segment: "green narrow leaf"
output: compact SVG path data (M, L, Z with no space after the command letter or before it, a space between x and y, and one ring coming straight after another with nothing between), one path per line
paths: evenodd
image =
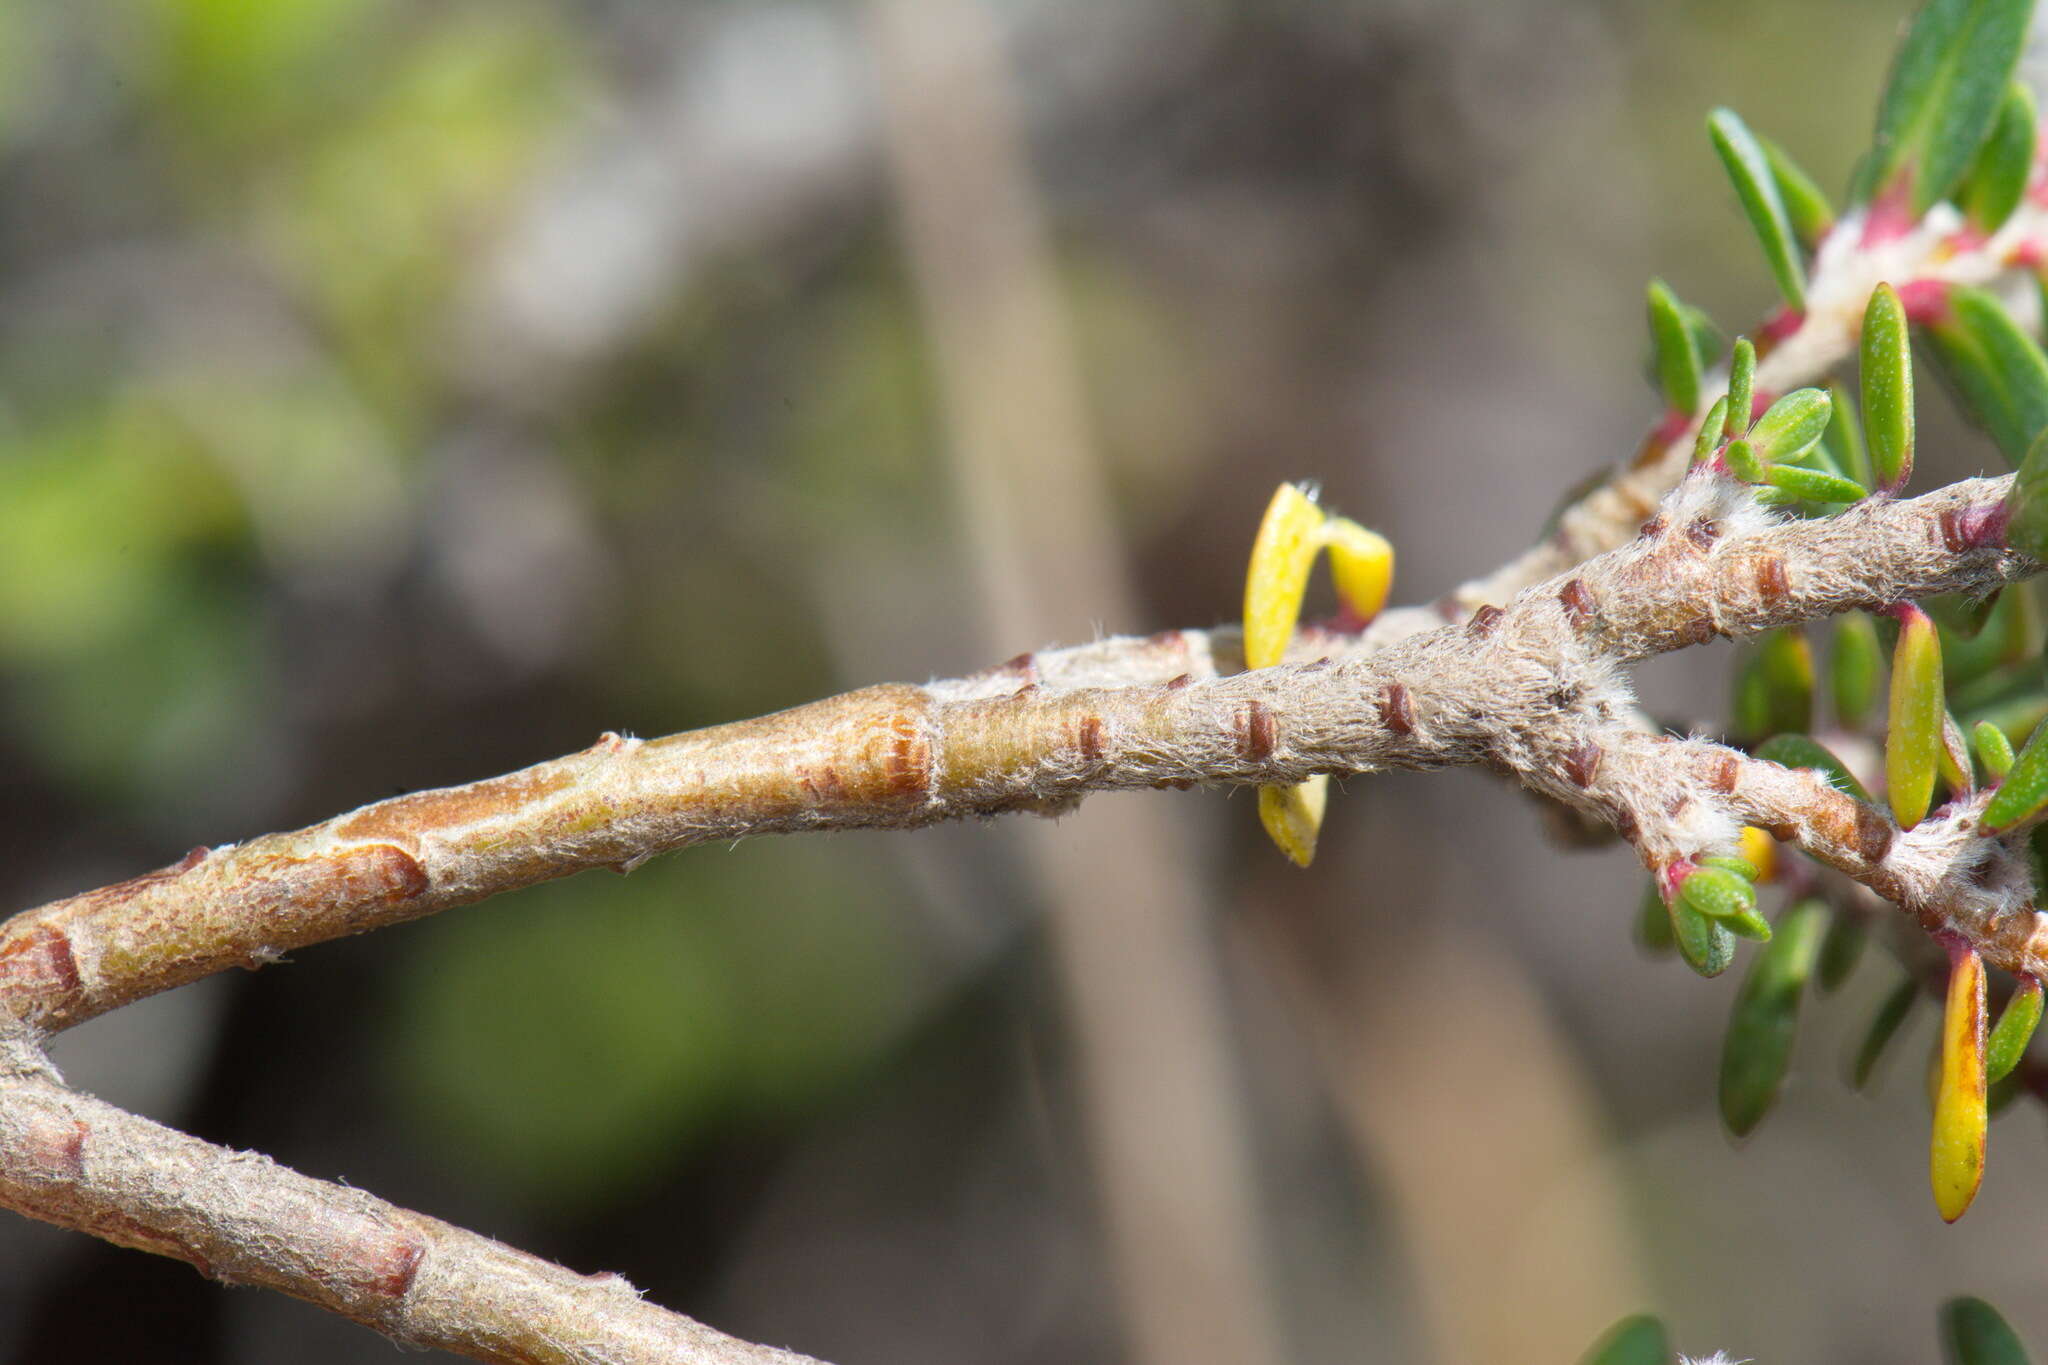
M1817 470L1782 464L1768 466L1764 471L1766 483L1805 501L1818 504L1857 502L1867 496L1868 490L1851 480Z
M1734 952L1734 936L1722 922L1704 915L1680 895L1672 897L1667 909L1675 943L1682 959L1699 975L1709 978L1719 975L1732 963Z
M1643 898L1636 918L1635 937L1640 947L1650 954L1662 955L1673 951L1675 942L1669 914L1653 878Z
M1699 464L1709 460L1722 441L1726 409L1726 396L1716 400L1704 419L1696 435L1692 463Z
M1996 782L2003 780L2008 774L2015 760L2014 750L2004 732L1989 721L1978 721L1972 732L1973 747L1990 780Z
M1839 988L1853 972L1868 941L1869 925L1866 916L1850 911L1837 909L1821 948L1816 976L1819 987L1824 992L1831 992Z
M1834 212L1824 193L1774 140L1758 135L1757 140L1766 156L1782 202L1793 229L1802 245L1809 251L1813 250L1834 226Z
M1890 283L1879 283L1866 307L1860 343L1861 414L1872 474L1880 490L1895 491L1910 479L1914 452L1914 404L1910 336L1902 303Z
M1938 754L1938 764L1941 778L1953 796L1965 797L1974 793L1976 785L1974 768L1968 742L1961 728L1952 715L1945 710L1942 720L1941 744Z
M1994 724L2010 739L2017 735L2023 738L2048 715L2048 695L2042 692L2042 670L2038 664L2024 668L2008 670L1981 680L1978 705L1972 715ZM2036 884L2048 888L2048 872ZM2004 688L2004 695L1988 695L1996 688Z
M2033 977L2022 976L1989 1036L1985 1050L1987 1082L1996 1083L2012 1073L2024 1055L2043 1014L2043 993L2041 983Z
M1951 685L1950 697L1959 713L1971 721L1986 720L1995 725L2010 739L2016 735L2023 739L2048 711L2048 693L2044 693L2044 671L2039 660L2018 667L2004 666L1995 668L1968 684Z
M1957 199L1972 227L1988 237L2005 223L2022 199L2033 162L2037 132L2037 115L2032 91L2021 81L2010 84L1993 129L1963 180Z
M1681 301L1679 307L1703 366L1710 365L1718 360L1726 346L1726 337L1705 311Z
M1951 679L1949 699L1960 715L1973 722L1987 718L2000 726L2009 738L2016 734L2023 737L2031 728L2035 718L2023 718L2016 723L2012 718L2034 698L2048 703L2042 692L2043 675L2039 660L2029 660L2016 667L1998 658L1984 659L1983 639L1977 641L1967 642L1962 649L1978 667L1973 675Z
M1786 304L1797 311L1804 308L1805 275L1800 251L1767 153L1734 111L1722 107L1709 114L1708 125L1711 139L1734 185L1743 210L1759 240L1774 280Z
M2001 605L1997 615L1997 633L2003 644L2002 660L2008 664L2021 664L2038 655L2044 646L2043 623L2037 598L2037 583L2010 585L2000 593Z
M1764 482L1764 469L1749 442L1743 438L1729 441L1722 451L1721 458L1731 475L1745 483L1756 484Z
M1952 386L1966 415L1990 434L2010 461L2021 463L2039 433L2048 426L2048 357L1992 294L1973 288L1955 286L1946 291L1946 304L1924 327L1930 357L1945 380ZM1866 421L1870 398L1866 390Z
M1769 686L1765 676L1761 648L1754 646L1743 649L1733 676L1733 689L1731 701L1731 733L1740 740L1747 741L1771 733L1771 699Z
M1943 632L1945 657L1951 666L1949 672L1952 681L1964 676L1965 670L1957 666L1956 650L1979 640L1985 626L1997 612L2003 595L2002 588L1994 588L1990 593L1980 597L1962 596L1936 600L1939 609L1932 612ZM1982 644L1995 662L2004 642L1993 637Z
M1795 461L1819 442L1829 423L1831 408L1828 393L1811 387L1793 391L1776 400L1755 423L1748 438L1758 458L1768 463Z
M2048 722L2037 727L2019 753L2009 771L1983 812L1982 827L1987 834L2001 832L2036 816L2048 805Z
M1786 733L1776 735L1754 748L1754 756L1790 768L1805 768L1820 771L1834 787L1846 794L1867 803L1871 801L1869 794L1834 753L1808 735Z
M1865 613L1850 611L1837 620L1835 627L1830 665L1831 692L1837 721L1845 728L1858 730L1864 723L1877 699L1882 666L1882 652L1875 625Z
M1909 978L1899 983L1880 1005L1857 1051L1852 1068L1852 1085L1859 1090L1867 1088L1876 1067L1887 1047L1907 1017L1919 995L1918 985Z
M1793 732L1810 730L1812 724L1815 670L1811 647L1801 627L1791 626L1771 631L1763 637L1758 646L1758 664L1763 677L1766 697L1765 730L1771 732Z
M1661 280L1653 280L1648 288L1648 308L1656 371L1664 399L1673 410L1690 416L1698 411L1701 390L1702 362L1692 330L1688 325L1681 305Z
M1744 336L1735 341L1731 354L1729 382L1726 397L1725 436L1731 440L1745 435L1753 422L1755 353L1753 344Z
M1801 996L1812 972L1828 923L1824 904L1810 900L1799 903L1781 917L1771 942L1755 957L1736 997L1722 1052L1719 1091L1720 1110L1725 1126L1737 1137L1747 1136L1767 1114L1779 1094L1789 1065Z
M1868 452L1864 442L1861 420L1854 400L1846 388L1839 384L1832 384L1829 389L1831 401L1831 421L1825 440L1835 457L1839 472L1866 487L1874 486L1874 477Z
M1988 1303L1973 1297L1959 1297L1944 1303L1939 1314L1941 1343L1947 1365L2029 1365L2028 1356L2014 1331Z
M1759 943L1768 943L1774 938L1771 923L1753 905L1717 922L1724 924L1733 935Z
M1665 1327L1659 1320L1649 1315L1637 1315L1623 1319L1608 1330L1581 1359L1580 1365L1668 1365L1674 1356Z
M1887 656L1895 649L1900 633L1900 624L1895 614L1889 610L1873 614L1873 619L1883 651Z
M2027 623L2013 619L2024 608L2025 591L1999 591L1984 600L1956 597L1938 599L1928 607L1941 629L1945 677L1953 706L1959 711L1968 709L1961 700L1978 680L2006 669L2012 660L2008 656L2016 635L2024 634Z
M2006 502L2008 517L2006 536L2008 544L2038 560L2048 561L2048 432L2044 432L2030 447L2021 462L2014 484Z
M1851 209L1868 204L1872 198L1874 174L1878 168L1875 150L1871 149L1860 155L1853 164L1847 192L1848 203ZM1896 230L1903 230L1904 216L1903 209L1896 206L1887 216L1887 223ZM1867 236L1871 234L1871 228L1867 223L1863 232Z
M1881 103L1874 149L1863 180L1880 199L1900 189L1910 216L1917 218L1949 194L1991 129L2018 61L2033 0L1931 0L1919 10L1896 59Z
M1806 467L1839 478L1848 478L1840 459L1826 433L1803 455L1785 462Z
M1755 888L1748 879L1722 868L1700 865L1691 870L1681 885L1681 897L1701 913L1718 920L1735 919L1754 909L1756 902Z
M1931 619L1918 607L1906 602L1893 610L1901 628L1893 659L1886 755L1886 779L1892 812L1902 828L1911 829L1929 810L1940 761L1943 722L1946 717L1939 638Z

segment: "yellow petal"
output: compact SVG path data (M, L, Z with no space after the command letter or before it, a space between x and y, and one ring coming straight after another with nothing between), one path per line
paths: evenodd
M1286 856L1299 866L1306 867L1311 863L1327 802L1329 776L1319 774L1296 786L1262 786L1259 790L1259 814L1267 833Z
M1272 667L1282 661L1297 622L1311 567L1319 550L1325 515L1299 486L1285 483L1276 491L1257 532L1247 573L1243 628L1243 647L1247 669Z
M1755 826L1745 826L1740 833L1739 856L1759 870L1755 880L1760 883L1769 882L1775 873L1777 857L1775 840L1765 831Z
M1362 621L1371 621L1385 607L1390 591L1394 567L1394 549L1384 537L1346 518L1331 516L1323 528L1323 539L1329 551L1332 577L1341 602Z
M1952 952L1952 964L1941 1034L1941 1055L1930 1151L1931 1184L1943 1220L1953 1223L1968 1209L1982 1181L1988 1118L1985 1059L1986 1005L1985 967L1974 950L1962 949Z

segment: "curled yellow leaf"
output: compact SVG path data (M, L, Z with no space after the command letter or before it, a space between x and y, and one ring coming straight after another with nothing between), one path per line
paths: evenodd
M1313 859L1319 830L1326 809L1329 777L1319 773L1300 784L1289 786L1264 786L1259 789L1259 811L1261 820L1268 834L1287 857L1301 867L1308 867Z
M1374 619L1386 605L1390 592L1394 567L1394 549L1386 538L1345 517L1330 516L1323 529L1323 537L1329 553L1331 574L1340 601L1362 623Z
M1393 570L1393 548L1385 538L1348 519L1326 515L1303 486L1284 483L1270 501L1256 535L1246 578L1243 633L1244 662L1249 669L1269 668L1283 662L1299 618L1308 579L1317 555L1327 547L1336 590L1348 613L1365 622L1378 614L1388 600ZM1298 785L1262 787L1259 794L1260 818L1269 835L1291 860L1304 867L1311 862L1327 801L1328 777L1318 776Z
M1243 621L1243 647L1246 666L1253 670L1274 666L1282 662L1300 613L1310 571L1321 546L1325 514L1299 485L1285 483L1274 493L1256 535L1247 574Z

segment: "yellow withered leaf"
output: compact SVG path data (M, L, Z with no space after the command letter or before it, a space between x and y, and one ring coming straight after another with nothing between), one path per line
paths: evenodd
M1974 950L1959 947L1951 951L1951 971L1942 1026L1940 1060L1930 1150L1930 1176L1938 1210L1945 1221L1955 1222L1968 1209L1981 1184L1984 1168L1988 1117L1985 1049L1986 1035L1986 976L1983 961Z
M1249 670L1271 667L1283 662L1298 621L1308 579L1317 555L1327 547L1336 590L1347 611L1362 622L1371 620L1384 608L1390 591L1394 559L1392 546L1384 537L1348 519L1326 515L1301 485L1283 484L1269 503L1255 539L1246 580L1243 631L1244 662ZM1290 859L1305 868L1312 860L1329 793L1326 775L1291 787L1261 787L1259 794L1260 819L1271 838Z
M1770 882L1775 874L1777 857L1776 842L1768 832L1755 826L1746 826L1740 831L1738 855L1758 870L1758 875L1754 880L1760 883Z
M1327 775L1318 774L1299 784L1291 786L1264 786L1259 789L1259 814L1266 831L1283 853L1298 866L1308 867L1313 859L1320 826L1326 809L1329 779Z
M1390 592L1394 568L1394 548L1386 538L1344 517L1330 516L1322 531L1329 553L1332 578L1340 600L1362 623L1374 619L1386 605Z
M1297 484L1283 484L1276 492L1265 513L1256 536L1247 573L1243 619L1243 652L1248 669L1263 669L1282 663L1298 619L1310 571L1321 547L1325 514Z

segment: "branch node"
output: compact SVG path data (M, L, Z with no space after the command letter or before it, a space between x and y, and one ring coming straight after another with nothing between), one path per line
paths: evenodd
M1582 789L1589 788L1597 776L1603 755L1602 749L1591 741L1587 741L1566 752L1562 759L1565 774L1572 783Z
M1389 684L1377 704L1379 716L1383 725L1389 732L1404 736L1411 735L1415 730L1414 718L1409 691L1405 685L1397 681Z
M1270 707L1258 700L1252 700L1239 710L1234 717L1232 732L1240 756L1249 763L1261 763L1272 756L1277 744L1277 721Z
M1582 633L1593 625L1597 612L1596 604L1583 579L1579 577L1573 577L1564 584L1559 593L1560 600L1575 628Z

